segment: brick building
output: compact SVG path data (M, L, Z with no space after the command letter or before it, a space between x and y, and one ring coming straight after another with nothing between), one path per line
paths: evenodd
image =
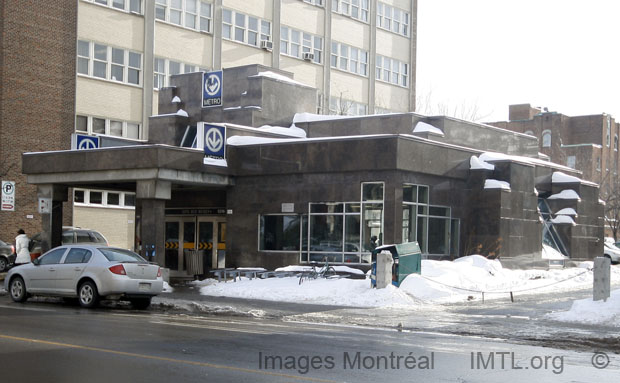
M617 180L619 157L618 153L620 126L612 116L604 113L593 115L571 117L557 112L548 112L546 108L542 109L527 104L509 105L509 120L501 122L491 122L490 125L521 133L529 134L538 137L539 151L548 156L552 162L565 165L583 173L582 179L602 184Z
M74 131L75 109L75 73L77 8L74 0L21 0L19 1L0 1L0 179L15 182L15 211L0 210L0 239L13 242L18 228L24 228L29 235L40 230L41 222L36 203L36 187L27 183L26 176L22 175L21 156L23 152L66 149L70 148L70 135ZM65 217L71 217L70 206L65 206Z

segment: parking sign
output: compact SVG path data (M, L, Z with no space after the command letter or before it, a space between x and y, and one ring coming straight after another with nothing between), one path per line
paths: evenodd
M15 211L15 182L11 181L2 181L1 188L2 186L1 210L6 211Z

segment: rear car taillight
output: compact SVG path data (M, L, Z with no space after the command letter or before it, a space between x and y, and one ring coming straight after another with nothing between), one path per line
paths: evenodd
M121 264L117 265L116 265L109 268L110 272L114 273L112 274L122 275L126 275L126 272L123 265Z
M157 276L158 278L162 276L161 266L158 270Z

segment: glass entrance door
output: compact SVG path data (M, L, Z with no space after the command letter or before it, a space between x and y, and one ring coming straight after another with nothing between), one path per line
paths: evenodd
M205 269L222 268L225 264L225 220L217 217L188 216L190 217L167 217L165 226L166 230L165 249L165 266L171 270L171 275L176 276L182 276L187 273L186 257L190 250L194 250L201 251L203 255L203 262Z

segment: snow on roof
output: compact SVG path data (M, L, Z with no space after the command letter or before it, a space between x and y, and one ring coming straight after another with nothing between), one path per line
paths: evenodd
M164 117L177 116L188 117L188 113L182 109L180 109L176 112L174 113L162 114L150 116L153 117Z
M314 89L314 87L308 85L294 80L286 76L270 71L266 71L264 72L260 72L256 75L248 76L248 78L252 78L263 77L272 79L281 82L289 83L290 84L297 85Z
M559 172L554 172L552 175L552 183L581 183L582 181L580 178L568 175L562 172L557 171Z
M571 189L565 189L567 190L563 190L559 193L551 195L548 199L557 199L574 200L581 201L580 197L577 193L577 192Z
M481 160L476 156L471 156L470 161L470 169L474 170L483 169L490 170L494 170L494 165L493 165Z
M277 126L264 125L258 128L259 130L274 133L290 136L301 138L306 138L307 136L305 130L295 127L289 127L289 128Z
M444 137L444 132L441 130L427 123L420 121L415 126L413 133L429 133L437 135Z
M567 215L560 215L550 220L554 224L569 224L573 226L577 225L576 224L572 218L573 217L571 217Z
M484 189L499 189L506 190L510 191L511 189L510 185L508 182L491 179L487 179L486 181L485 179L485 184Z
M174 96L174 97L171 102L172 103L181 103L181 99L178 96Z
M578 216L577 212L572 208L564 208L555 213L557 215L575 216L576 217Z
M565 170L570 171L575 171L572 168L559 164L541 159L537 158L521 156L504 154L505 153L493 152L483 152L479 157L482 160L487 162L492 161L512 161L524 164L531 165L538 165L556 168ZM595 183L588 182L582 180L581 183L583 184L596 185Z
M182 109L179 109L176 113L176 115L187 117L188 117L188 113Z
M537 196L539 195L539 193L537 189L535 187L534 190L534 195Z

